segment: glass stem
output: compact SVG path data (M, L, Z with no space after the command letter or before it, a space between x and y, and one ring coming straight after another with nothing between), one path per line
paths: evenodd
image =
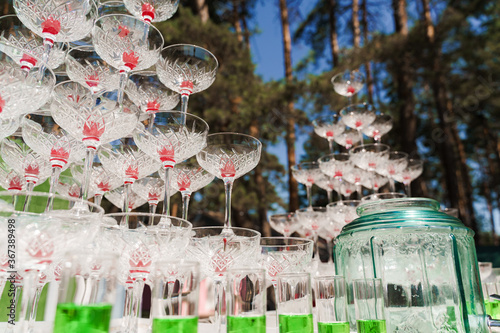
M358 131L360 141L360 145L361 145L365 144L363 142L363 134L361 130L359 128Z
M342 190L343 185L342 178L339 177L338 179L339 185L338 196L339 194L339 202L342 202L343 201Z
M50 184L49 193L54 195L56 191L56 187L59 180L59 177L61 172L61 168L59 167L52 167L52 174L50 178ZM45 211L50 211L52 210L53 202L54 197L49 197L47 203Z
M153 112L149 112L149 116L148 125L147 129L149 133L153 133L153 126L155 118L155 113Z
M312 186L306 186L307 195L308 203L309 210L313 209L312 208L312 199L311 190Z
M216 331L218 333L223 333L222 328L222 313L223 305L224 287L222 281L214 281L214 285L215 305L215 311L214 315L215 319Z
M333 198L332 191L330 188L328 191L327 189L327 193L328 201L329 203L333 202Z
M43 288L45 285L45 283L42 284L38 283L34 293L34 296L30 305L28 329L29 332L34 332L34 328L36 320L37 310L40 298Z
M165 171L164 176L165 174L164 185L164 198L163 215L171 216L170 215L170 170L173 168L169 166L165 167L164 166Z
M406 184L405 182L406 193L408 197L411 197L411 182L407 182Z
M142 278L137 278L134 282L133 294L134 294L133 298L132 311L129 325L130 333L138 333L138 318L142 302L142 298L145 282Z
M187 113L188 109L189 94L182 94L181 97L181 112L186 113Z
M392 192L396 192L395 187L395 183L393 178L392 177L388 177L389 179L390 191Z
M333 251L334 239L331 239L333 240L327 242L327 246L328 250L329 258L328 262L331 263L333 263Z
M333 143L333 139L328 139L329 150L331 154L334 154Z
M182 195L182 205L183 203L182 212L182 218L185 220L187 220L188 216L188 210L190 198L190 194L186 194L188 193Z
M43 77L47 67L47 65L51 50L52 50L53 44L48 42L44 42L44 52L42 56L41 64L39 68L38 75L38 80L42 80Z
M94 203L99 206L101 205L102 200L102 196L101 194L97 195L97 193L94 197Z
M35 296L36 280L38 276L38 272L35 270L26 270L23 276L23 294L21 300L21 308L19 312L19 316L20 326L19 332L24 332L29 329L25 326L27 321L29 322L30 312L30 305L33 304L33 300Z
M361 200L362 196L362 185L360 184L356 184L356 189L358 200Z
M121 332L127 332L130 326L130 318L132 313L133 295L134 288L129 286L127 286L125 290L125 297L124 304L123 319L121 324L122 330L121 328ZM130 282L126 284L130 285Z
M123 70L124 71L120 71L119 78L118 100L118 103L121 105L123 103L124 93L125 88L129 73L127 71Z
M319 262L319 253L318 240L318 236L316 232L314 232L313 235L313 248L314 246L313 253L314 253L313 260L317 262Z
M94 156L95 158L96 149L92 147L87 147L86 150L86 154L83 175L83 184L82 184L80 196L83 200L87 200L90 182L92 171Z
M149 221L148 225L150 226L153 226L154 224L154 214L156 214L157 204L158 203L150 203L149 206L149 213L152 215L149 217Z
M276 327L278 328L280 327L279 322L278 305L279 301L279 296L277 286L277 282L273 282L275 281L272 282L274 291L275 298L275 302L276 320Z
M30 204L31 200L31 195L29 194L27 194L25 198L24 206L23 207L23 211L28 211L29 209ZM34 188L35 184L34 182L28 181L26 184L26 191L28 192L32 192Z
M129 204L129 200L131 189L131 183L127 183L124 183L124 196L123 200L122 211L128 213L130 209Z
M231 223L231 199L233 182L233 178L229 178L231 179L226 179L224 180L225 192L225 218L224 227L227 228L231 228L232 224Z

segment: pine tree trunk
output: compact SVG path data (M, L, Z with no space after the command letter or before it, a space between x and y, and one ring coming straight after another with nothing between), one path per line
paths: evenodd
M332 68L339 64L339 55L340 49L338 41L338 36L336 26L336 10L337 6L336 4L336 0L328 0L329 8L329 16L330 38L330 44L332 56Z
M360 30L359 13L359 0L352 0L352 17L353 37L353 45L355 49L359 48L360 44L360 40L361 34Z
M367 96L369 104L373 104L374 86L372 73L371 62L369 61L365 63L365 64L367 87L368 96ZM361 7L362 13L363 11L362 17L363 39L364 39L363 44L365 45L369 42L368 36L369 32L368 23L367 0L362 0Z
M233 0L232 2L232 6L233 26L234 28L239 42L243 44L243 35L242 28L240 20L239 7L239 0Z
M195 2L196 13L199 15L202 23L206 23L209 19L210 18L209 14L208 5L206 0L194 0Z
M250 32L248 27L246 15L247 15L247 0L241 0L241 13L242 11L241 19L243 30L244 39L246 47L250 50L250 42L249 38L250 36Z
M294 108L294 104L291 100L287 103L286 116L287 121L286 130L287 157L288 161L288 168L289 204L289 211L294 211L299 208L298 187L297 181L292 176L291 168L296 164L295 151L295 129ZM291 83L293 79L291 52L292 44L289 24L288 9L286 0L279 0L281 21L282 27L282 32L284 51L285 77L287 83Z
M499 206L494 204L493 196L492 192L496 191L496 187L500 184L498 175L498 167L500 164L500 160L496 154L495 149L494 138L491 133L489 126L488 121L485 116L481 116L483 133L486 143L485 157L486 157L488 164L488 168L485 173L487 176L483 183L485 195L490 213L492 229L492 237L494 245L496 246L500 245L500 240L496 231L495 230L495 220L493 212L494 208L496 208ZM491 190L490 183L495 184ZM492 157L494 156L496 159L496 164ZM490 179L490 182L487 182L486 179Z

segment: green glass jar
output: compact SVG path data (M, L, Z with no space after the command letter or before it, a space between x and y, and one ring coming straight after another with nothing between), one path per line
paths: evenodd
M335 262L337 274L344 276L348 285L352 289L353 279L380 278L383 282L386 307L387 331L421 333L438 332L477 333L488 332L475 248L472 230L464 226L460 220L439 211L439 203L432 199L418 198L405 198L368 202L358 207L357 212L360 217L344 227L337 239L334 249ZM350 309L351 323L355 322L354 306L351 291Z

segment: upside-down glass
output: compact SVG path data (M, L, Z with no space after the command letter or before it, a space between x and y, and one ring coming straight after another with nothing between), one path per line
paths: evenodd
M312 308L312 300L311 277L310 273L287 273L278 275L277 284L278 290L277 309L279 320L279 333L292 333L296 332L305 333L313 333L314 331Z
M320 165L316 162L303 162L297 165L291 167L293 177L295 178L297 182L306 186L308 203L308 207L312 209L312 198L311 189L317 178L321 176Z
M230 231L231 225L231 198L233 183L236 179L246 174L256 167L260 159L262 146L261 142L254 137L238 133L220 133L212 134L207 136L207 145L197 155L197 160L200 166L219 179L223 180L225 189L225 214L224 227Z
M191 238L190 246L187 248L188 258L200 262L202 274L208 277L214 281L215 309L215 324L217 333L222 333L221 329L223 298L225 288L226 274L227 270L233 268L256 267L258 258L260 239L260 233L251 229L239 228L231 228L230 232L227 232L228 228L224 227L202 227L198 228L193 228L193 235Z
M228 271L226 292L227 308L227 333L240 333L244 332L261 333L266 333L266 295L267 289L265 275L266 277L265 269L255 268L248 268L244 269L232 269Z
M345 124L341 120L340 116L336 113L332 113L331 115L319 117L313 120L314 129L315 133L321 137L326 139L328 142L331 155L334 153L333 145L334 137L342 134L345 130Z
M356 323L358 333L385 333L387 332L385 316L385 300L383 290L382 280L377 278L366 278L364 279L356 279L352 281L353 285L352 284L356 314Z
M140 149L163 165L164 171L164 190L165 194L164 198L163 215L170 215L170 173L176 164L195 155L206 146L209 125L199 117L192 115L187 115L181 112L173 111L159 111L155 113L154 122L148 125L149 119L145 122L139 123L134 133L134 140Z
M350 333L347 311L347 291L345 283L345 279L341 276L323 276L319 277L313 277L313 285L318 326L318 333Z
M165 86L181 95L181 111L186 113L188 109L188 101L191 94L203 91L210 87L215 79L218 68L218 62L216 58L212 53L205 49L194 45L182 44L167 46L162 50L160 59L156 66L159 79Z

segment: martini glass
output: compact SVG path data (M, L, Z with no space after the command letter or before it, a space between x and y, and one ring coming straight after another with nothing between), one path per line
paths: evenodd
M93 0L39 0L35 1L27 0L14 0L13 4L17 15L24 25L25 25L32 31L43 38L45 47L42 58L42 65L40 68L40 73L45 72L45 67L48 62L51 51L55 42L70 42L82 39L90 33L97 13L97 8Z
M115 90L118 89L119 83L119 78L118 74L114 68L110 66L103 60L99 56L92 45L81 45L70 50L66 58L66 72L71 80L79 83L90 90L95 100L99 94L105 91Z
M240 177L246 174L256 167L260 159L262 146L261 142L254 137L238 133L220 133L212 134L207 137L207 145L197 154L197 160L200 166L219 179L223 180L225 189L225 217L224 226L230 233L231 223L231 198L233 182Z
M339 192L338 190L339 197L339 201L342 201L342 185L343 175L347 174L352 170L354 166L350 160L349 154L345 153L340 153L338 154L334 154L326 155L318 159L318 163L320 168L322 172L328 176L333 178L339 182Z
M193 235L189 247L187 248L188 258L199 262L201 271L204 275L212 279L214 283L215 295L215 316L216 332L222 333L221 319L225 285L226 271L234 268L255 267L258 261L258 257L260 240L260 233L251 229L239 228L231 228L231 232L227 233L227 227L202 227L198 228L193 228Z
M146 69L152 66L158 61L163 43L163 38L160 32L153 26L131 16L119 14L111 14L103 16L96 20L92 34L92 38L95 49L102 59L112 66L119 70L120 75L118 95L118 101L121 102L123 98L123 94L127 81L128 76L131 71L137 71ZM143 33L147 31L146 35Z
M50 99L52 90L55 83L55 75L51 70L47 70L41 78L38 78L36 74L30 72L27 74L15 63L7 61L0 61L0 118L4 119L18 117L21 115L32 112L40 108Z
M292 173L293 177L297 180L297 182L302 184L306 186L308 203L308 207L312 209L312 198L311 189L317 178L321 176L321 172L318 162L303 162L299 164L292 167Z
M40 64L39 59L42 59L45 49L43 39L26 27L19 19L16 15L7 15L0 17L0 49L20 65L23 70L27 73L34 67L38 67ZM47 67L51 69L55 69L64 62L64 58L68 49L67 43L55 43L47 63Z
M273 229L280 233L285 237L288 238L301 227L298 221L294 212L290 212L283 214L276 214L269 216L269 223Z
M128 202L125 199L125 190L123 186L122 186L110 191L103 196L115 206L120 209L124 209L126 201L127 203L126 208L128 213L129 212L145 204L147 201L132 191L129 191Z
M344 132L341 134L334 137L334 141L338 144L344 147L348 150L350 149L356 144L360 142L360 137L358 131L354 129L348 128L346 128Z
M52 170L49 193L55 193L55 187L58 182L59 176L63 168L66 168L68 163L79 162L85 157L85 148L82 143L71 137L55 123L49 112L30 113L24 117L22 121L22 136L27 145L43 157L49 160ZM50 206L46 208L50 209Z
M380 166L377 172L385 176L389 179L390 189L391 192L395 192L394 176L399 173L400 173L407 167L408 163L408 154L404 152L396 151L391 151L387 160L385 164Z
M170 215L170 175L171 171L176 164L197 154L206 144L208 129L208 124L200 118L192 115L185 115L184 113L175 111L158 111L155 115L154 122L147 128L143 123L139 123L134 133L134 140L140 149L156 160L162 163L164 170L164 183L165 191L163 211L164 215Z
M337 223L344 225L348 224L358 217L356 210L357 206L362 202L359 200L346 200L342 202L335 202L327 205L327 213L331 219Z
M82 197L87 198L90 181L90 174L94 157L97 149L102 144L116 140L131 133L134 129L137 123L138 108L133 103L126 99L122 101L121 105L116 101L117 96L115 91L106 92L98 96L98 103L95 103L91 91L76 82L67 81L59 84L54 88L54 97L51 106L51 112L55 121L74 138L84 143L86 150L84 177L82 184Z
M375 142L381 142L381 137L386 134L392 129L393 125L393 119L390 115L384 114L375 115L377 116L374 121L362 130L363 134L374 139Z
M185 44L179 44L166 47L162 50L160 60L156 66L159 79L165 86L181 95L181 111L186 113L188 109L188 101L191 94L206 90L214 82L218 68L218 62L214 55L207 50L197 46Z
M377 143L373 144L362 145L352 148L349 153L351 157L352 162L357 166L362 169L369 172L374 172L382 165L384 165L389 157L389 151L390 147L388 145ZM370 188L373 188L373 179L370 179ZM373 174L369 174L371 178Z
M136 181L132 186L132 190L139 196L143 199L147 200L149 206L149 210L150 214L155 214L158 202L164 199L164 182L156 172L151 176L142 178ZM171 187L170 191L170 195L173 196L177 191L175 188Z
M178 8L179 0L124 0L123 2L130 13L136 17L141 19L146 23L166 21L174 15Z
M137 180L157 171L161 167L160 163L139 149L135 144L132 138L123 138L101 146L98 151L98 156L104 169L109 173L113 173L122 179L125 192L124 204L128 202L128 196L131 190L131 185ZM122 211L127 213L128 205L124 205Z
M211 183L215 177L210 173L204 169L197 163L196 159L193 158L188 161L176 165L172 171L172 187L180 192L181 192L183 205L182 214L182 218L187 220L189 201L192 193L197 191Z
M365 83L365 78L363 74L358 70L351 71L347 70L342 73L340 73L331 78L331 82L336 93L349 98L349 104L351 104L351 100L353 95L357 94L363 87Z
M117 176L113 173L109 173L101 166L94 163L90 175L88 197L94 197L94 201L96 205L101 205L102 196L106 193L122 185L123 181ZM73 164L70 166L73 177L81 184L84 180L84 172L85 166L82 162L77 164Z
M349 127L357 130L359 135L359 141L363 144L363 130L369 126L376 118L376 114L374 109L372 105L364 103L364 104L349 105L342 109L340 112L341 117L344 124Z
M345 126L341 119L339 115L335 113L326 116L318 117L313 121L314 129L315 133L321 137L327 139L329 145L330 153L332 154L334 153L333 144L335 136L342 134L345 130Z
M399 173L394 174L394 179L399 182L403 183L405 186L406 194L411 198L411 182L420 176L423 172L423 161L419 159L408 159L408 163L406 168Z

